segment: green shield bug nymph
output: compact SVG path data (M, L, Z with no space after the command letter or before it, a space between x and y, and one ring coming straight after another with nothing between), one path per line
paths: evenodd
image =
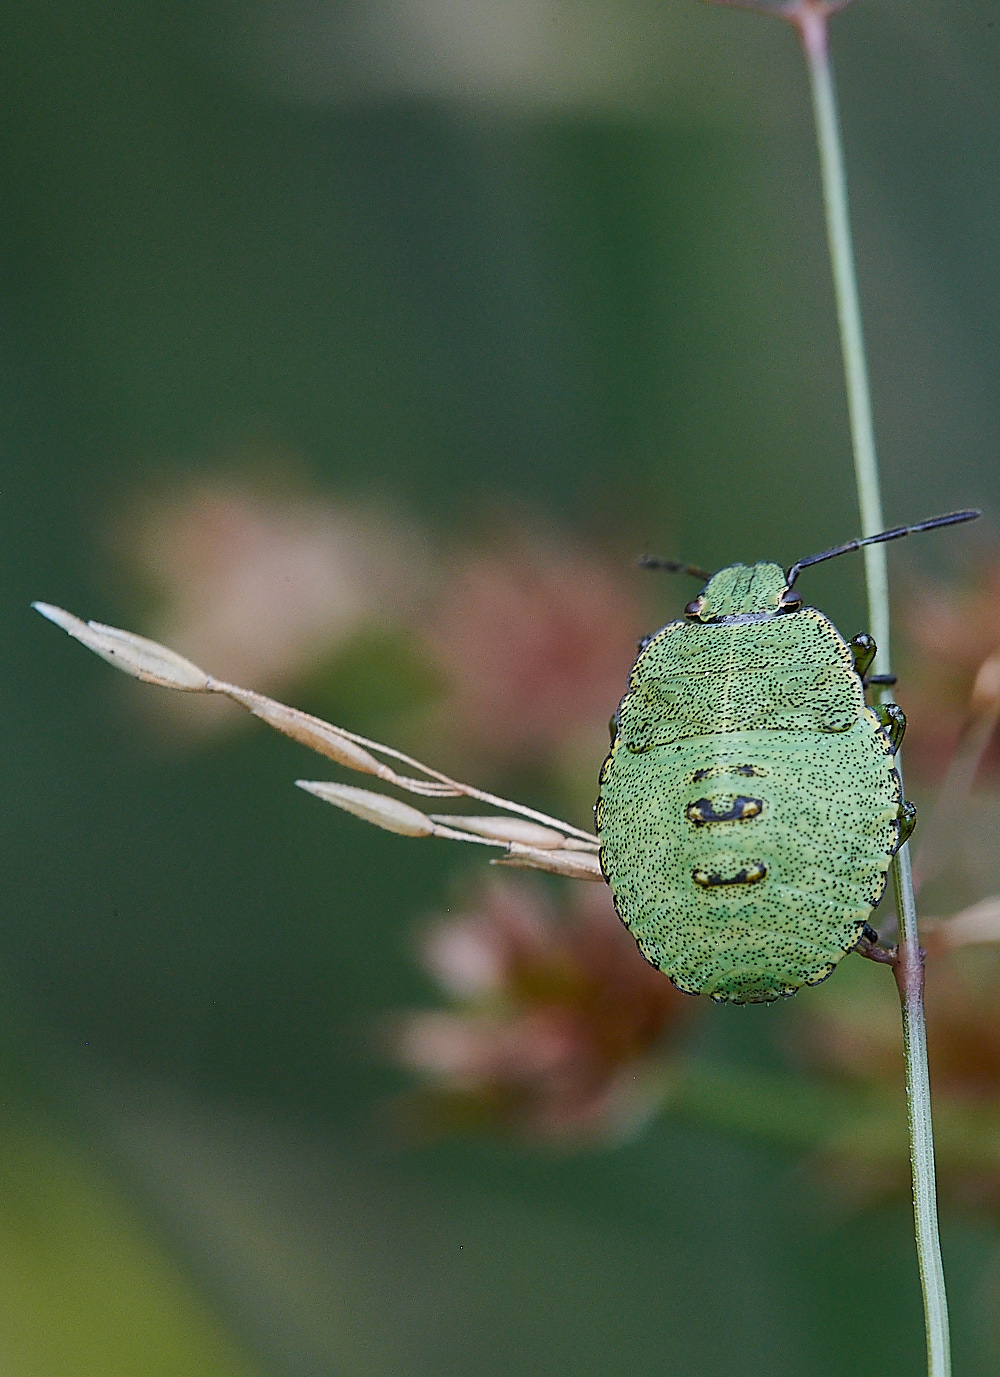
M912 830L916 811L904 799L894 759L906 722L898 706L866 706L866 674L876 652L871 636L859 635L848 644L823 612L803 605L793 586L800 569L865 545L975 518L979 512L962 511L852 542L797 562L787 573L778 564L733 565L713 575L664 560L645 563L708 579L681 619L668 624L643 643L612 725L612 746L601 770L596 815L601 864L618 913L646 958L684 991L736 1003L768 1002L824 980L870 930L866 922L885 891L890 860Z

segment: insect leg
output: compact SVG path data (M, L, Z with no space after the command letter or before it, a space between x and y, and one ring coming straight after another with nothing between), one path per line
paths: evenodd
M875 715L889 738L894 755L899 748L906 728L906 718L902 710L896 703L874 705L871 710Z
M897 677L891 674L869 675L867 673L877 653L876 643L870 634L862 632L854 636L848 643L853 658L855 671L862 680L862 685L866 689L873 685L890 686L897 683Z
M866 688L873 685L884 686L890 686L895 685L898 681L897 676L892 674L884 674L880 675L873 675L863 679L863 684Z
M898 678L892 674L869 675L867 672L873 662L877 652L876 643L870 634L862 632L854 636L848 643L853 659L855 672L860 676L864 690L874 685L889 686L896 684Z
M853 658L855 672L864 680L877 652L876 643L870 634L862 632L854 636L849 643Z
M880 944L878 934L869 924L865 923L860 936L853 949L861 956L879 963L894 965L897 957L896 948L885 948Z
M914 829L917 819L917 809L914 803L904 800L899 807L900 834L898 846L902 846L910 837Z

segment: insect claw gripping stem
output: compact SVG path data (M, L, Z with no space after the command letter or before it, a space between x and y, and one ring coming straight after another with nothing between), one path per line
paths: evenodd
M917 822L917 805L905 799L900 805L899 817L900 831L899 846L903 845L911 836Z
M880 722L891 743L893 754L897 752L905 734L906 726L906 718L902 709L895 703L875 704L871 710Z
M877 653L877 647L873 637L863 632L854 636L848 644L853 656L855 671L859 676L865 689L871 686L890 686L896 684L898 678L892 674L868 675L867 671L871 666Z
M863 681L877 654L877 647L873 637L867 633L861 632L854 636L849 643L853 658L855 671Z
M881 964L887 964L895 967L898 955L897 947L885 947L880 944L878 934L870 925L866 923L854 949L861 956Z

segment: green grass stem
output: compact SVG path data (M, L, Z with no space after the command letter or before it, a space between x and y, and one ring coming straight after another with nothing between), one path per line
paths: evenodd
M844 366L862 534L867 536L884 529L879 475L837 107L828 47L828 19L833 7L811 0L803 0L784 12L799 28L809 69L828 234ZM924 1305L929 1377L950 1377L951 1362L948 1311L939 1232L929 1074L927 1056L923 959L920 946L908 843L901 848L892 865L899 924L899 946L895 971L901 1000L916 1244ZM871 630L878 646L875 673L891 673L889 593L885 545L865 547L865 570Z

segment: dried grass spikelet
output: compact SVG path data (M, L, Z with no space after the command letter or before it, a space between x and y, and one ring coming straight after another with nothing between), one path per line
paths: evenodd
M499 809L499 816L429 815L388 795L332 782L298 780L297 784L310 793L382 829L413 837L435 837L495 848L504 853L495 859L500 863L543 870L573 878L597 881L603 879L597 855L598 841L583 830L522 805L452 779L398 751L335 726L255 692L214 678L190 661L154 641L117 628L83 620L51 604L35 602L35 609L118 669L145 682L185 692L221 695L235 702L277 730L347 769L376 777L409 793L432 798L471 798ZM400 774L388 761L400 762L415 774Z

